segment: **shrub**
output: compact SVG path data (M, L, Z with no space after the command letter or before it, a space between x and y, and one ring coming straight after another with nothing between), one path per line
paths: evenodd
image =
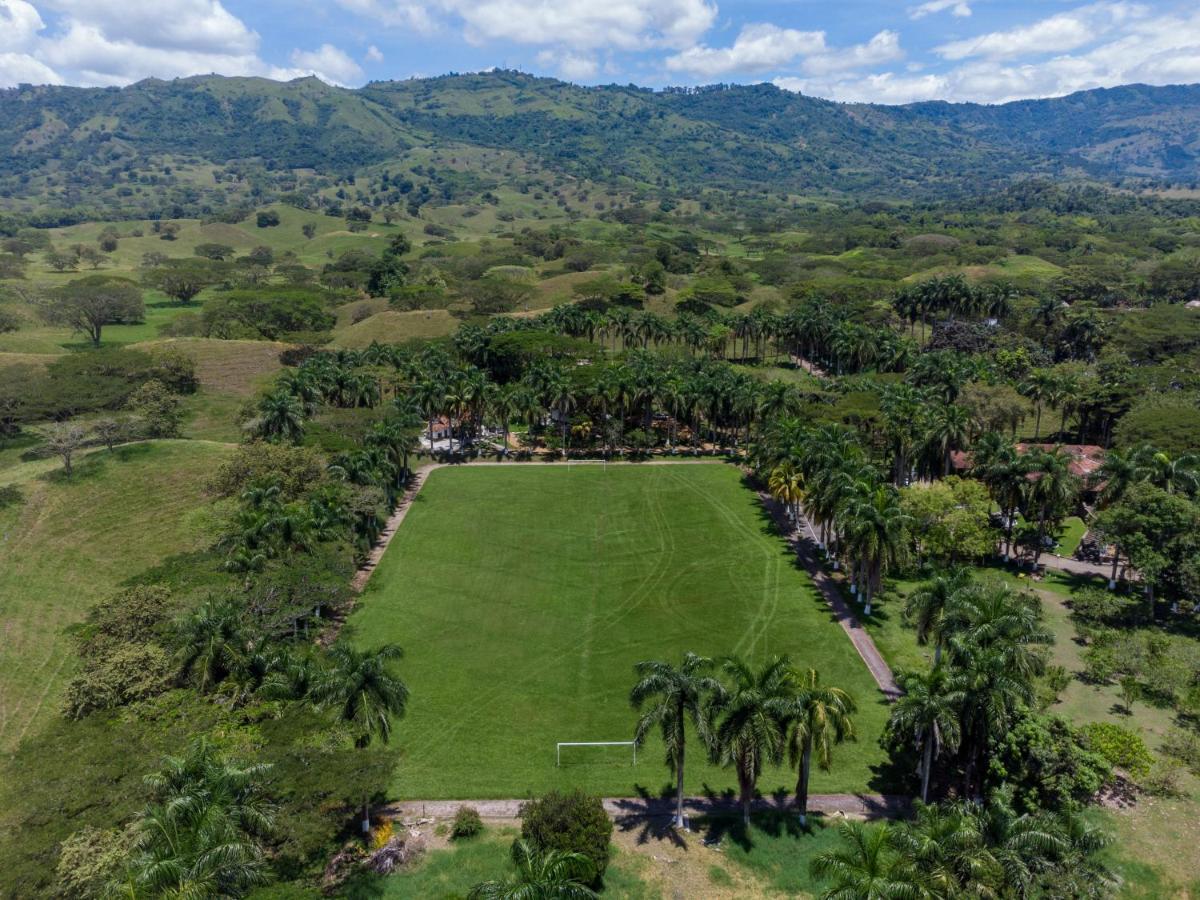
M273 482L279 486L283 499L288 500L298 497L321 480L325 474L325 464L319 453L310 448L301 448L258 442L239 446L231 458L222 464L206 486L207 491L221 497L239 496L250 484L257 482Z
M456 839L463 839L478 836L483 830L483 824L479 813L474 807L460 806L456 812L451 829L451 838Z
M1194 774L1200 776L1200 734L1192 730L1177 728L1168 732L1161 746L1161 752L1180 762Z
M1070 604L1073 616L1077 620L1082 623L1113 626L1132 623L1140 616L1143 606L1138 597L1114 592L1099 588L1089 587L1073 593Z
M1016 804L1025 811L1059 808L1091 797L1111 778L1111 764L1103 754L1086 746L1083 736L1061 717L1027 715L1018 720L997 742L994 753L989 761L989 777L993 784L1006 783L1012 785Z
M1081 733L1088 748L1104 757L1111 765L1121 768L1135 778L1141 778L1149 774L1153 758L1143 739L1135 732L1119 724L1104 722L1094 722L1085 726Z
M115 708L145 699L167 689L175 672L175 668L168 653L156 644L149 643L144 645L120 644L105 653L87 658L81 670L68 685L63 703L63 713L68 718L77 719L96 711Z
M600 798L578 790L569 793L551 792L543 797L524 804L519 812L522 820L521 837L541 852L555 850L584 854L595 867L595 884L600 883L608 863L613 825L604 809Z
M1160 759L1152 766L1150 771L1140 782L1140 786L1148 793L1154 796L1165 797L1177 797L1183 794L1181 783L1182 766L1175 759Z
M56 870L56 893L60 896L89 900L108 896L110 887L134 848L135 832L131 828L101 830L88 825L62 842Z

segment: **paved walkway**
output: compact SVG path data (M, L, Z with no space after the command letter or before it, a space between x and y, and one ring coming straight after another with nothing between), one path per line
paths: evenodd
M890 700L898 698L902 692L889 666L877 649L870 635L862 626L843 597L839 583L824 568L819 558L816 536L810 523L802 513L800 522L794 528L787 518L784 506L765 491L759 491L760 497L783 534L788 535L789 542L800 561L834 613L835 617L851 641L882 693Z
M379 563L425 481L429 472L444 465L439 463L429 463L415 470L408 488L387 521L367 559L358 570L352 580L352 587L357 592L362 592L372 573Z
M423 818L447 819L452 817L461 806L474 807L482 817L490 819L516 819L524 799L501 799L497 800L420 800L402 801L387 805L381 811L386 815L408 820ZM809 796L809 811L814 813L837 814L874 818L905 816L910 811L911 801L907 796L870 794L815 794ZM616 820L674 816L675 804L674 798L603 798L604 809ZM740 804L735 797L685 797L685 813L690 816L740 813ZM759 798L753 802L753 811L794 811L794 796Z

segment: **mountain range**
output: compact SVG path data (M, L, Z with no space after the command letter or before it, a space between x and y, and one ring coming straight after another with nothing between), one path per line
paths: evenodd
M333 86L310 77L289 82L208 76L167 81L147 80L122 88L26 86L0 91L0 189L16 197L89 168L118 164L134 171L154 158L190 156L217 165L250 160L271 170L304 168L341 176L425 146L473 145L514 151L553 171L582 177L688 191L709 188L903 197L975 190L1027 175L1127 183L1191 185L1200 180L1200 85L1159 87L1136 85L1087 91L1060 98L987 105L930 102L899 106L835 103L760 84L655 91L634 86L585 87L510 70L368 84L356 90Z

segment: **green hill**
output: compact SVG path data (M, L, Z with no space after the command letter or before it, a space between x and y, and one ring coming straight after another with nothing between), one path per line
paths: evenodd
M1188 185L1200 177L1200 86L1155 87L1135 86L1001 105L926 103L898 107L832 103L761 84L657 91L631 86L584 87L509 71L368 84L356 90L332 87L310 77L285 83L255 78L196 77L167 82L151 79L123 88L21 87L0 92L0 194L6 209L56 225L54 210L115 211L173 216L211 214L267 196L330 186L304 180L324 176L344 179L378 164L414 165L429 147L490 148L515 154L537 170L613 184L677 191L766 189L783 194L853 193L895 197L978 190L1018 176L1081 177ZM442 191L485 191L490 187L477 162Z

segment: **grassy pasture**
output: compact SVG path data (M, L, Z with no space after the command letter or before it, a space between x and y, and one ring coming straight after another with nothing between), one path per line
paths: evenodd
M459 322L446 310L421 310L400 312L390 310L375 314L364 320L337 330L331 346L342 348L361 348L369 346L373 341L388 343L398 343L414 339L428 339L449 336L458 328Z
M15 484L21 498L0 505L0 615L4 638L0 661L0 749L11 749L27 731L55 712L72 663L63 629L80 620L89 607L131 577L171 554L200 548L211 539L207 501L201 487L229 451L226 446L214 443L174 441L128 445L113 452L97 451L80 458L72 480L63 479L54 461L27 463L0 473L0 483Z
M859 741L838 749L833 772L813 774L815 792L883 788L872 770L884 761L877 743L887 708L852 646L733 468L716 464L668 466L509 466L435 470L394 539L348 626L350 639L369 645L395 641L407 650L402 670L412 692L409 715L395 735L404 752L391 792L405 798L520 797L555 787L578 786L607 795L657 794L669 779L656 735L631 767L629 748L567 750L561 769L554 766L556 741L629 740L636 720L627 699L636 661L652 658L678 659L687 649L713 657L736 653L756 660L787 652L798 665L817 667L826 682L849 689L859 701ZM687 769L688 792L732 790L734 773L706 765L696 747ZM763 793L795 787L794 771L771 768L759 783Z

